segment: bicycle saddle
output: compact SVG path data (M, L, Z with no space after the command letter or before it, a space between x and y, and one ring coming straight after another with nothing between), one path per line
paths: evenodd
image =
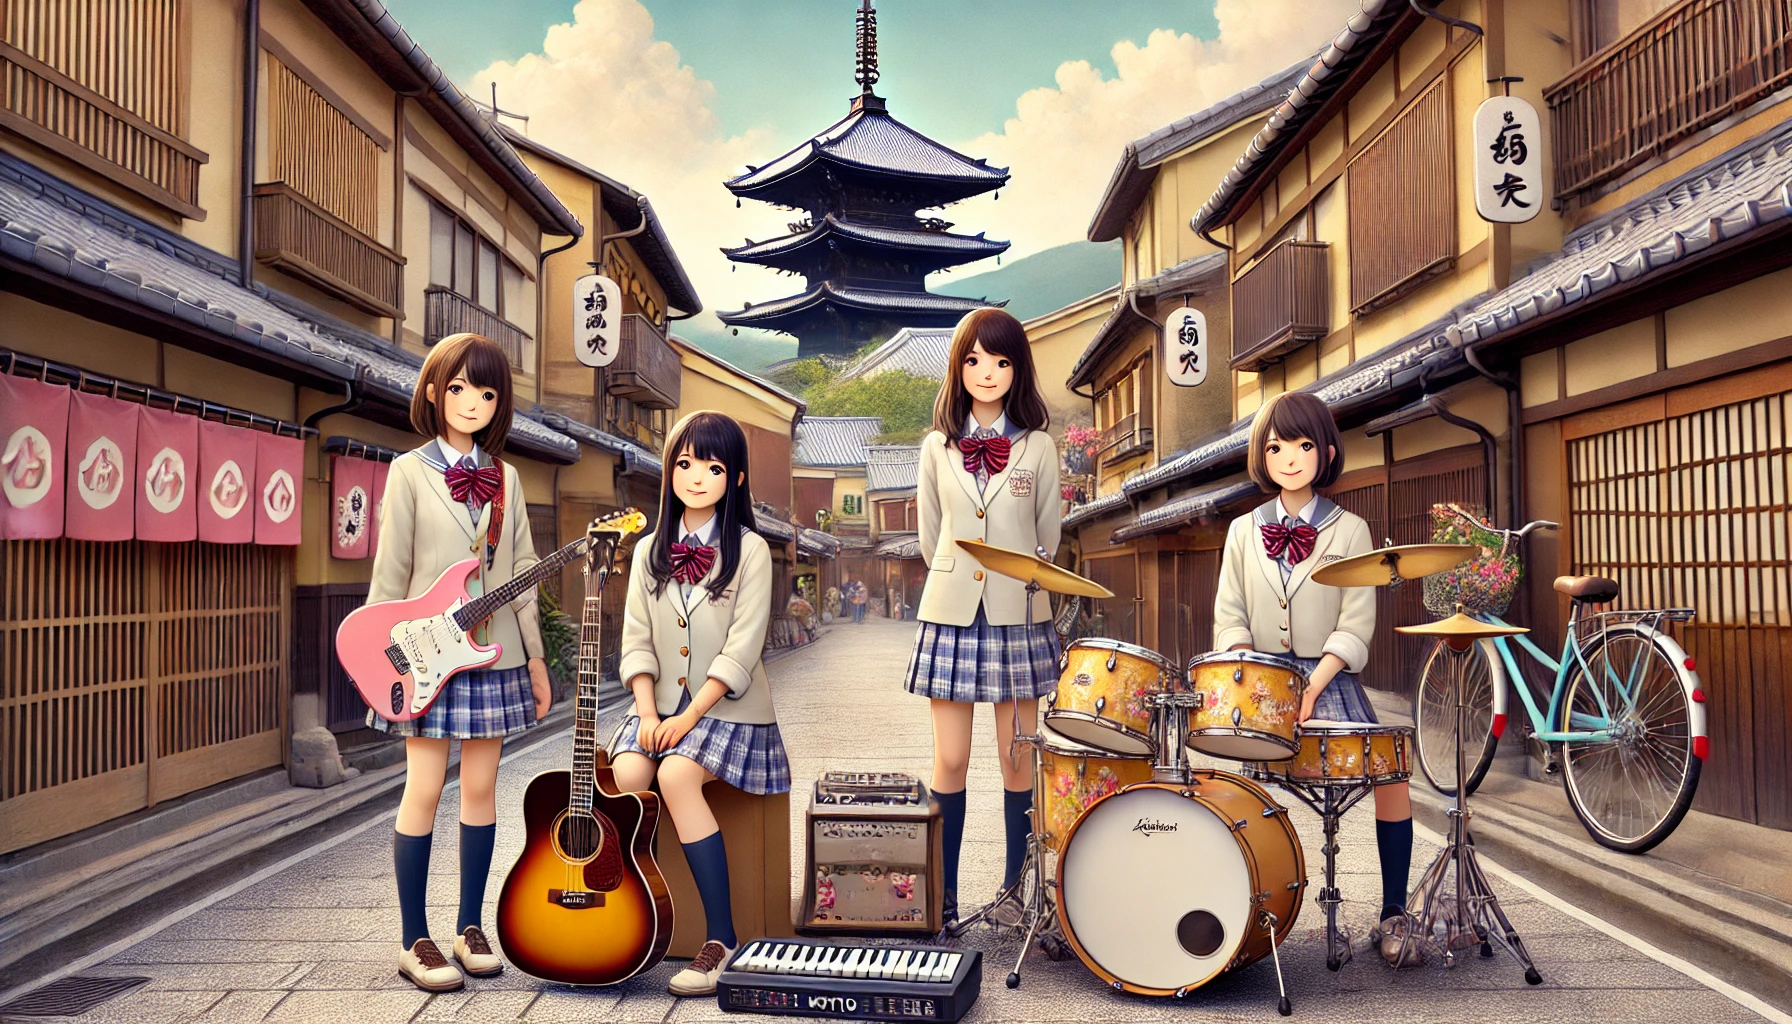
M1558 576L1554 582L1554 589L1577 600L1592 603L1604 603L1616 597L1620 591L1620 584L1607 578L1595 576Z

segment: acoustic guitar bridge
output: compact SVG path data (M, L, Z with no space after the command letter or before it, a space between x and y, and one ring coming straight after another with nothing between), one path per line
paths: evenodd
M385 653L395 670L401 674L407 673L410 669L409 663L400 646L396 643L386 648Z
M573 910L599 908L605 905L605 895L600 891L551 889L547 891L549 902L565 909Z

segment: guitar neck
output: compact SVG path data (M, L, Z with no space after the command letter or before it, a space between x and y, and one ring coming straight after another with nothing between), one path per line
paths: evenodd
M571 777L570 808L588 811L592 809L595 793L595 764L598 745L596 736L601 666L601 593L606 574L601 567L588 563L585 574L585 593L581 618L577 681L576 710ZM593 558L590 562L598 562L604 559ZM599 555L608 553L600 548Z
M589 538L580 538L546 557L524 572L497 588L487 592L467 603L454 616L455 622L462 630L470 630L489 617L497 608L514 600L582 554L589 545Z

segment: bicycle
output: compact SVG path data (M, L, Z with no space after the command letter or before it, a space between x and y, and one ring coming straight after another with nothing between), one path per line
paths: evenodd
M1660 627L1663 621L1686 622L1696 615L1692 608L1597 612L1591 607L1617 598L1619 583L1600 577L1558 577L1554 588L1572 599L1560 658L1551 658L1524 634L1478 641L1459 651L1439 641L1427 656L1413 702L1417 760L1425 777L1444 795L1456 795L1455 700L1450 688L1452 667L1463 671L1463 694L1469 713L1463 740L1469 794L1483 781L1508 720L1508 691L1517 689L1533 735L1547 747L1546 773L1560 772L1570 806L1595 841L1612 850L1641 854L1664 840L1683 818L1693 798L1708 749L1704 695L1693 659ZM1555 676L1546 711L1541 709L1516 660L1514 645ZM1559 524L1535 520L1517 531L1492 530L1512 546L1537 529L1559 529ZM1484 622L1507 624L1497 614L1470 612Z

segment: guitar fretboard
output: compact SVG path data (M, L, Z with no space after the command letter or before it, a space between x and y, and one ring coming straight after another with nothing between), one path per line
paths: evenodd
M590 543L588 537L573 542L555 552L501 586L470 601L454 614L455 624L465 631L469 631L486 619L499 607L512 601L583 553Z
M581 619L577 680L576 709L572 760L570 809L589 812L593 805L595 785L595 758L598 745L596 735L601 665L601 594L604 572L588 564L586 570L586 588ZM609 553L600 548L599 555Z

